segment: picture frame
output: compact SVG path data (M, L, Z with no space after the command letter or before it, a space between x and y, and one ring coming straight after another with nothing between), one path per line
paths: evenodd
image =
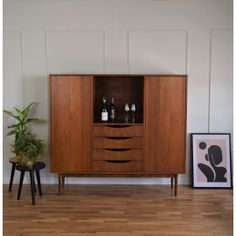
M192 162L192 188L232 188L232 177L231 154L231 137L230 133L191 133Z

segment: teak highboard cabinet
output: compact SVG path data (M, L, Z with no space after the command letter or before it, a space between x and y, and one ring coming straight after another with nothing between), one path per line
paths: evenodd
M63 188L65 177L74 176L108 176L151 177L171 177L171 188L175 179L175 196L177 192L177 186L178 174L185 173L186 125L187 75L133 75L129 74L119 75L103 75L99 74L93 75L54 75L49 75L50 83L50 140L51 172L58 173L58 180L59 194ZM100 120L103 95L109 99L114 96L116 108L116 117L115 122L108 122L104 123ZM137 105L133 120L132 112L129 112L129 121L125 120L126 115L124 109L125 103Z

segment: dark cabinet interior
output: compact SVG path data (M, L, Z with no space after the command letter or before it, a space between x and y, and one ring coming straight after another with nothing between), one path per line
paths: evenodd
M93 119L94 123L101 123L102 98L106 97L108 106L111 102L111 98L114 97L115 101L116 115L115 122L119 123L128 122L125 119L126 113L124 109L127 102L130 109L132 104L135 104L136 108L134 115L135 119L133 121L133 114L131 110L128 112L129 123L143 123L144 118L143 117L144 92L144 76L131 76L127 75L125 76L94 76L93 81Z

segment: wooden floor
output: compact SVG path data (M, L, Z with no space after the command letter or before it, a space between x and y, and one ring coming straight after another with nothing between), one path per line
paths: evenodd
M57 195L57 185L43 185L43 197L36 196L36 206L31 206L31 198L29 186L25 185L22 193L21 200L17 201L16 198L17 186L13 186L13 190L10 194L7 190L8 186L4 186L4 236L12 235L23 236L56 236L60 235L73 236L88 236L92 235L101 236L166 236L225 236L232 235L232 190L207 189L193 189L189 187L180 186L178 195L176 198L169 186L119 185L72 185L66 186L63 195Z

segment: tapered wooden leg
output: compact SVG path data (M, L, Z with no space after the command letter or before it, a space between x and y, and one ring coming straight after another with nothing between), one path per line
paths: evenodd
M32 205L35 205L35 190L34 175L34 171L32 170L29 171L30 176L31 188L32 203Z
M14 176L15 171L16 163L12 163L12 166L10 179L9 188L9 192L11 192L12 188L12 187Z
M62 173L62 188L64 188L65 181L65 177Z
M173 189L173 176L171 176L171 189Z
M175 178L175 196L177 196L178 184L178 175L176 173Z
M58 192L59 196L61 194L61 190L62 180L60 172L58 175Z
M40 175L39 170L36 170L36 175L39 192L39 195L42 196L41 186Z
M20 180L18 188L17 200L20 200L20 197L22 190L23 183L25 172L24 170L21 170Z

